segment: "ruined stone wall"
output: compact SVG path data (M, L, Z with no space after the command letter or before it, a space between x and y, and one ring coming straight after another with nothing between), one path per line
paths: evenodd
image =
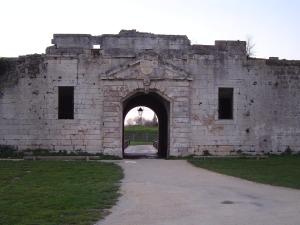
M45 90L47 86L44 76L45 74L44 69L43 58L39 55L30 55L32 56L22 57L15 59L1 59L0 92L0 137L1 145L31 146L40 135L45 132L45 125L42 121L47 106L44 100Z
M252 154L267 152L283 152L288 146L294 151L300 151L300 97L300 62L274 59L248 59L245 52L245 42L235 41L216 41L215 45L191 45L186 36L174 35L157 35L132 31L122 31L118 34L97 36L85 35L54 35L53 46L48 47L44 55L31 55L8 59L3 57L0 61L0 145L11 145L21 149L46 148L56 150L78 150L99 153L122 155L122 140L123 102L136 91L155 92L170 103L169 116L169 148L169 155L202 154L205 149L212 154L235 154L240 151ZM74 86L74 120L58 119L58 86ZM233 120L218 120L218 87L234 87ZM92 49L94 45L100 44L101 49Z
M78 150L95 152L99 152L101 148L100 123L102 103L98 85L96 86L98 79L92 76L85 78L85 73L79 70L80 67L78 59L71 57L56 57L41 55L23 57L21 62L17 62L18 66L13 68L14 72L4 74L8 82L1 82L0 113L1 116L0 121L0 137L1 145L8 145L15 146L19 149L28 149L44 148L56 150ZM75 120L58 120L58 86L75 86L74 95Z
M267 152L271 151L276 152L282 152L286 150L288 146L294 151L300 152L300 140L299 142L300 126L299 120L300 104L299 98L300 92L300 84L299 80L300 76L300 63L296 61L281 61L274 59L276 60L251 60L245 65L248 70L249 77L246 95L248 101L247 112L249 111L249 115L248 124L250 132L249 133L252 138L256 151L262 151Z
M191 154L201 154L204 150L208 150L212 154L234 154L241 152L249 154L282 153L289 147L296 152L300 151L299 133L300 129L299 117L300 115L299 93L300 63L296 61L255 59L250 59L243 57L230 57L226 56L223 58L218 55L212 56L204 56L196 62L198 74L194 76L193 86L191 123L193 135L193 140L191 150ZM233 120L218 120L218 87L230 87L234 88Z

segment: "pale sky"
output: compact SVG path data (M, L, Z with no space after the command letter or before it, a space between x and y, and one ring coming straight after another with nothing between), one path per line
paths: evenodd
M1 10L0 17L1 25L0 48L0 57L14 57L21 55L45 52L46 47L51 45L51 40L53 33L83 33L95 35L106 34L116 34L122 29L135 29L142 32L148 32L160 34L176 34L187 35L193 44L214 44L214 40L245 40L248 35L252 36L255 47L255 56L265 58L272 56L288 59L300 59L300 0L250 0L246 1L238 0L119 0L8 0L1 0ZM143 116L154 117L151 113L146 110Z
M288 59L300 59L300 31L299 27L300 17L300 0L251 0L246 1L238 0L121 0L35 0L2 0L0 18L1 23L0 56L5 57L37 53L44 53L46 47L50 45L53 33L84 33L96 35L107 33L117 34L121 29L135 29L139 31L163 34L186 34L194 44L214 44L214 40L245 40L247 35L251 35L255 43L256 57L264 57L275 56Z
M154 113L150 108L146 107L141 106L143 110L142 117L148 120L152 120L153 118ZM134 107L136 108L131 109L127 114L125 117L125 121L124 119L125 124L127 124L127 120L130 118L134 118L138 116L139 116L138 111L139 107Z

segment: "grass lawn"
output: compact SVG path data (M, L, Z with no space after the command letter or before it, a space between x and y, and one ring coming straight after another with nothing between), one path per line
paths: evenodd
M125 132L142 132L153 133L157 133L158 131L158 126L150 126L136 125L133 125L129 126L125 126Z
M153 143L153 141L157 140L158 136L158 126L146 126L136 125L132 125L130 126L126 126L124 129L124 131L125 139L129 139L130 141L130 145L145 145L149 144L152 145Z
M139 141L132 141L131 140L130 145L152 145L153 143L153 142Z
M115 164L109 163L93 162L49 161L20 161L16 162L10 161L0 161L0 225L83 225L92 224L103 217L107 213L107 209L114 205L119 195L119 182L123 175L121 168Z
M196 166L217 172L257 182L262 183L293 188L300 189L300 156L274 156L264 159L248 159L244 158L224 159L226 158L220 159L189 159L189 162Z

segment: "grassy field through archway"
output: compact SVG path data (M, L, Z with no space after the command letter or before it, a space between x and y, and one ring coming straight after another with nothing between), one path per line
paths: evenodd
M125 140L129 140L130 141L130 145L151 145L154 143L153 142L158 140L158 126L154 126L136 125L133 125L129 126L125 126L124 131Z

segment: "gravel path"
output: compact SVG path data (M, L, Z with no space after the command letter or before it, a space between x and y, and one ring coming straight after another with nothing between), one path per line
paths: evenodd
M300 191L291 189L259 184L227 176L222 175L194 167L184 160L140 159L138 160L123 160L119 162L124 169L125 173L125 177L123 181L121 190L122 194L117 205L112 208L112 213L103 220L97 223L97 225L300 225Z
M156 157L158 151L151 145L136 145L134 146L129 146L124 150L126 155L128 156L132 155L137 156L141 156Z

